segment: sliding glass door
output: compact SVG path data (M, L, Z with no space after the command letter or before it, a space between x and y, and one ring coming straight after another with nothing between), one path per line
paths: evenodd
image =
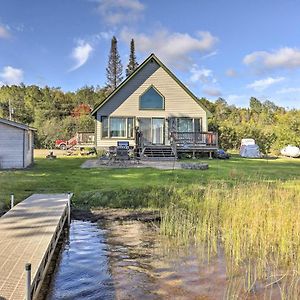
M151 144L152 140L151 127L151 118L140 118L139 121L139 127L142 134L143 142L144 145L148 145Z
M143 141L145 145L154 144L160 145L164 144L165 128L165 119L161 118L140 118L139 121L139 126L140 130L143 135Z
M165 120L161 118L153 118L152 121L152 143L155 144L160 144L160 145L164 144L164 126Z

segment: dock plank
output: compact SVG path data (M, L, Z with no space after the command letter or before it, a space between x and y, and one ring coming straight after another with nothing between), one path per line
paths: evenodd
M26 263L32 263L32 280L34 279L40 265L55 233L59 223L67 208L68 202L68 194L35 194L20 203L0 218L0 300L23 300L25 297L25 273L24 269Z

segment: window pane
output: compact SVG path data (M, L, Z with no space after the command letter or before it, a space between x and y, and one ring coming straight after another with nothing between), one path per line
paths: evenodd
M180 132L193 132L193 120L188 118L178 118L177 123L177 131Z
M107 138L108 136L108 117L102 117L102 136L103 138Z
M140 118L139 123L140 130L142 134L142 139L143 143L147 145L147 144L151 144L151 118Z
M134 119L132 118L128 118L127 121L127 127L128 125L127 132L128 138L133 138L134 136Z
M194 122L195 132L201 132L202 130L202 119L194 119Z
M126 137L126 118L110 118L110 137Z
M140 98L140 109L155 109L153 110L160 109L164 109L164 100L162 96L152 87L146 91Z
M152 121L152 143L155 144L163 144L164 142L164 126L165 120L160 118L153 118Z

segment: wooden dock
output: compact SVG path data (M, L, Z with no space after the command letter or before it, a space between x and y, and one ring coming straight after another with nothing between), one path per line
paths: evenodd
M69 212L68 200L71 195L67 194L34 194L14 207L8 212L0 218L0 300L24 300L26 297L26 282L25 263L31 263L31 279L30 298L34 299L38 292L62 230L65 223L68 222Z

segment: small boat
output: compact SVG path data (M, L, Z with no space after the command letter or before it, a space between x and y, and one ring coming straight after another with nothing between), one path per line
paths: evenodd
M295 158L300 156L300 149L298 147L290 145L288 145L288 146L284 148L281 150L281 154L284 156L291 157Z

